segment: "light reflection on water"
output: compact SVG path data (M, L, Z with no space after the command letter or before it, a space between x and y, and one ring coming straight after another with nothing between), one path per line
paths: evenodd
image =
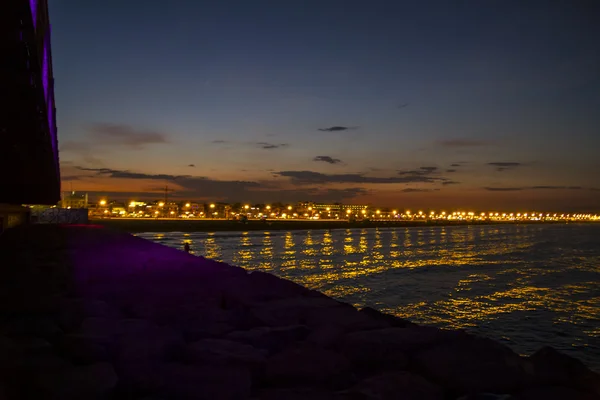
M409 319L415 322L450 328L462 328L504 341L522 354L529 354L544 345L549 345L577 357L600 371L600 226L584 225L504 225L499 226L443 227L294 231L141 234L137 235L179 249L188 241L195 254L255 270L267 271L359 306L368 305Z

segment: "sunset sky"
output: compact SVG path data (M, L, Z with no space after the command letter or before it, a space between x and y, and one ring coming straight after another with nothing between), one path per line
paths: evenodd
M362 203L411 208L457 207L547 210L600 210L600 25L597 20L600 4L595 1L472 1L329 0L101 1L49 0L63 190L88 191L93 199L101 194L124 200L160 198L159 189L168 184L176 198L209 201L287 202L305 200Z

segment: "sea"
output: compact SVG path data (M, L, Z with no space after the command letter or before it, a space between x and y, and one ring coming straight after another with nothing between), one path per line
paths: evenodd
M600 371L600 224L517 224L509 225L393 228L190 233L142 233L137 236L171 247L182 249L185 242L189 243L193 254L254 270L262 270L293 281L359 307L369 306L421 324L454 329L462 329L501 341L520 354L529 355L543 346L551 346L582 361L596 371Z

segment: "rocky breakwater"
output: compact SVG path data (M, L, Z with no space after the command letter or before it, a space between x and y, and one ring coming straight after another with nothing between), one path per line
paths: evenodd
M243 269L191 256L135 237L92 226L80 227L38 226L7 231L0 238L0 400L9 399L291 399L572 399L600 399L600 377L576 360L545 347L530 357L522 357L497 342L458 331L450 331L422 326L367 308L360 310L300 286L265 273L249 273Z

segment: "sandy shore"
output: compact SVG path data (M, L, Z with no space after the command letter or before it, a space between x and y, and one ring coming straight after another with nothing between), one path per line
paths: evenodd
M147 232L203 232L236 231L277 230L296 230L343 229L389 227L412 227L435 226L457 226L503 224L511 224L511 222L478 222L440 221L423 222L417 221L388 221L354 222L335 220L312 221L300 220L273 220L265 221L251 220L244 224L238 221L226 220L193 220L171 219L116 219L92 219L90 223L101 225L109 228L132 233Z
M519 356L502 344L462 332L421 326L369 308L360 310L293 283L265 273L254 272L197 257L132 236L96 226L43 226L9 230L0 236L0 399L211 399L261 399L411 399L415 400L474 399L600 399L600 377L578 361L546 347L529 357Z

